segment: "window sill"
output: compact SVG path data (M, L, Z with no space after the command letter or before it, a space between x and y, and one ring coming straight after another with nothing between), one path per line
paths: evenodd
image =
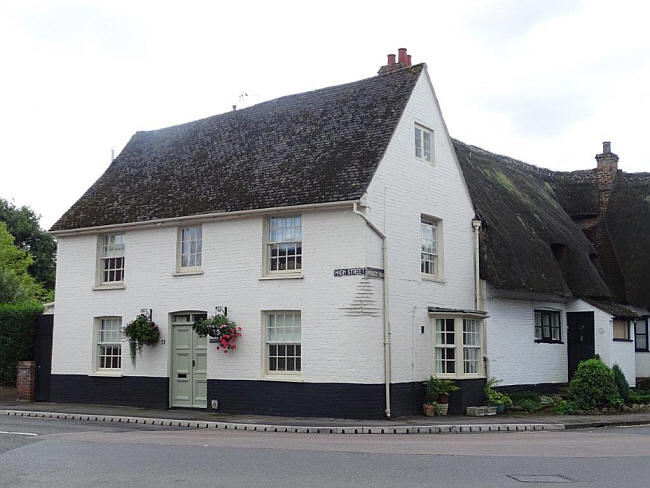
M564 342L560 340L549 340L539 339L535 339L535 343L542 344L564 344Z
M446 284L446 281L442 278L437 277L430 275L425 274L421 274L421 277L422 281L426 281L433 282L441 284Z
M635 341L631 339L613 338L613 341L618 342L633 342Z
M266 381L272 381L293 382L299 382L301 383L305 381L301 375L292 375L286 374L288 375L266 375L261 378L261 380Z
M201 275L205 272L202 270L188 270L186 271L177 271L172 273L172 276L188 276L197 275Z
M110 290L121 290L125 289L125 287L124 283L118 283L114 284L104 284L93 286L92 289L93 291Z
M635 352L638 353L649 353L650 351L650 350L641 350L635 349Z
M123 375L121 371L112 372L108 371L104 372L105 371L97 371L92 373L88 374L88 376L93 377L123 377Z
M258 279L261 281L270 280L296 279L303 279L303 275L301 274L290 274L282 275L284 274L279 274L277 275L268 275L262 276Z

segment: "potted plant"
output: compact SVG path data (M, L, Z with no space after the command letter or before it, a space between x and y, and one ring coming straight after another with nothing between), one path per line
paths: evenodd
M136 318L125 326L124 331L124 335L128 338L129 342L130 353L131 359L134 365L136 360L136 351L140 353L144 345L156 345L159 341L160 335L160 331L157 325L152 321L150 313L142 311Z
M197 321L192 325L193 329L199 336L203 337L208 336L216 338L218 344L216 349L221 350L225 353L236 350L237 346L236 344L237 338L242 336L241 327L234 322L228 319L225 315L217 314L217 315Z
M432 376L428 381L432 383L432 388L437 394L437 398L436 413L440 415L447 415L449 404L449 394L460 389L457 385L456 387L454 380L437 378Z
M500 392L493 389L493 386L497 385L500 381L495 378L489 378L486 383L484 390L488 406L492 407L496 407L496 414L503 414L508 406L512 406L513 403L509 395Z
M423 408L425 416L434 416L437 406L436 402L438 398L438 392L436 388L434 378L432 377L424 382L425 394Z

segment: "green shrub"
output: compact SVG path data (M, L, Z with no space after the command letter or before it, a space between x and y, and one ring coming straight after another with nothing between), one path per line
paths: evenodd
M42 306L35 304L22 304L18 305L0 304L0 385L14 385L16 381L16 370L18 361L31 359L33 352L35 320L42 311Z
M534 391L526 390L527 391L515 392L510 394L511 398L515 404L521 403L521 402L526 400L538 403L540 402L540 394Z
M630 394L630 389L629 384L626 379L624 374L618 365L614 363L612 370L614 374L614 378L619 395L623 401L628 401Z
M600 360L595 358L584 361L580 363L576 372L570 383L568 391L569 398L579 410L591 410L606 407L619 408L622 404L622 400L618 392L613 371Z
M560 400L556 408L555 413L561 415L578 413L578 409L574 402L565 400Z
M628 403L633 404L646 404L650 403L650 391L642 390L635 391L630 391Z
M496 385L501 382L495 378L491 377L492 378L488 378L484 387L484 392L486 400L489 405L503 405L506 407L512 406L513 403L509 395L495 390L492 387Z
M439 394L437 390L437 386L433 377L431 377L426 381L424 382L425 390L425 398L424 403L429 404L433 404L438 400Z

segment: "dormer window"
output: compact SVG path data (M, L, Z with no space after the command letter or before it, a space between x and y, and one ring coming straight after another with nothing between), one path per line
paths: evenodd
M432 149L433 131L420 125L416 124L414 130L415 152L416 158L430 162L433 160L432 155Z

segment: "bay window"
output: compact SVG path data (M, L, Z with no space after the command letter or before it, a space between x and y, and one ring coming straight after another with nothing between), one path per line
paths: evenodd
M482 322L481 318L465 317L440 317L434 319L434 374L438 376L459 377L467 376L471 377L483 375L482 354Z

